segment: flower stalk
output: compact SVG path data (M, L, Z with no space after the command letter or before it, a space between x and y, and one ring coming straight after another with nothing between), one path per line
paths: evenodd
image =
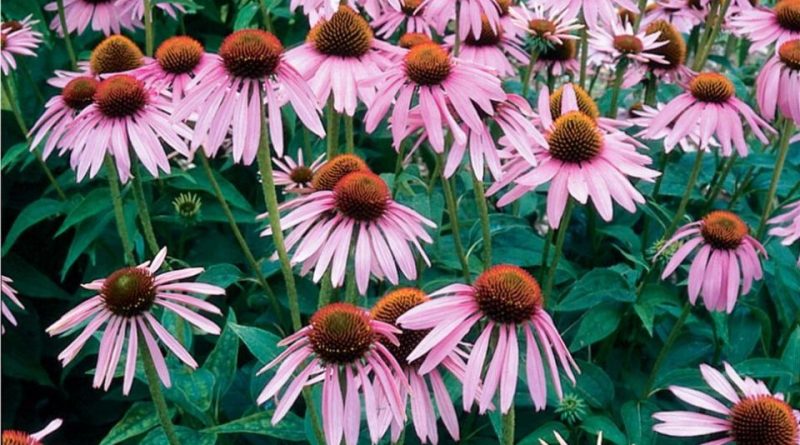
M556 273L560 259L563 254L563 247L574 207L574 199L569 197L559 226L556 238L556 243L553 260L549 267L543 293L544 297L549 299L554 283Z
M761 240L766 230L767 221L773 208L773 202L775 198L779 181L783 170L788 153L789 144L794 128L794 123L790 118L785 118L779 142L778 155L774 169L759 225L756 238Z
M114 212L118 233L120 237L123 249L124 259L127 264L132 266L136 264L133 247L131 243L124 213L123 201L119 183L119 178L113 161L109 155L106 155L104 161Z
M139 351L143 351L142 356L142 360L149 390L152 399L155 406L156 412L163 429L169 445L181 445L174 427L165 398L160 385L156 369L148 347L143 340L140 339Z
M684 215L693 190L697 182L702 165L702 161L705 150L700 149L696 153L695 161L688 181L686 189L682 197L677 210L674 216L664 234L664 238L670 238L677 228Z
M145 54L149 57L153 56L154 44L154 37L152 7L152 0L144 0L144 14L145 36Z
M63 38L70 61L71 70L76 71L77 69L77 58L72 44L71 37L68 31L64 6L64 0L56 0L58 18L60 26L63 32Z

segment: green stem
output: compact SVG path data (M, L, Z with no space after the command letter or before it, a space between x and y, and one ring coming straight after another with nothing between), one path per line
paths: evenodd
M502 414L502 432L501 445L513 445L515 442L515 409L513 405L512 405L509 410L506 414Z
M71 70L76 71L77 69L77 59L72 43L70 35L68 31L64 7L63 0L56 0L59 22L61 28L63 33L63 38L70 61Z
M642 19L645 14L647 4L647 0L639 0L638 5L639 12L634 19L633 28L634 34L638 31L640 27Z
M540 282L544 282L546 276L549 257L549 253L553 240L554 235L554 231L548 226L547 233L544 242L541 260L540 272L538 276Z
M531 49L529 59L529 63L526 68L523 79L521 94L522 97L527 99L527 95L530 90L530 84L534 66L538 58L539 53L535 45Z
M723 0L717 11L716 15L713 14L714 10L712 5L712 17L707 20L711 25L707 38L703 42L700 47L694 61L693 68L694 71L700 71L704 66L712 49L728 8L730 6L731 0Z
M657 102L657 77L652 73L648 73L647 78L645 89L645 104L652 107L656 106Z
M738 157L738 153L734 152L726 161L721 171L712 186L706 199L705 211L709 210L716 199L723 188L724 184Z
M267 31L272 32L273 29L271 17L268 9L266 5L266 0L259 0L259 7L262 18L264 29Z
M330 303L333 290L331 279L331 273L329 268L326 272L322 279L320 287L318 302L318 308L322 308Z
M145 36L145 54L150 57L153 55L154 43L153 27L152 4L152 0L144 0L144 14Z
M667 355L673 346L680 334L682 328L691 312L691 304L687 301L684 306L680 315L673 327L664 345L660 351L657 357L645 386L642 398L646 399L649 395L658 373Z
M327 124L326 132L327 136L327 160L329 161L335 157L338 153L339 143L339 132L340 122L339 124L340 115L335 110L333 104L333 97L331 96L328 101L326 110Z
M116 168L110 156L106 155L104 160L110 191L118 233L121 240L125 262L130 265L135 265L134 251L130 239L124 212L122 195L120 189L119 180Z
M686 189L682 197L675 215L674 216L664 234L664 239L671 237L674 232L677 228L684 215L693 190L696 184L702 165L702 161L705 150L697 150L694 165L689 178Z
M791 119L785 119L779 144L778 157L774 168L769 190L760 221L756 238L761 240L766 229L766 224L772 209L772 205L776 194L778 185L785 163L788 152L789 145L789 141L793 132L794 124Z
M550 264L548 272L543 294L546 298L550 298L555 279L557 268L561 257L563 253L563 247L571 218L574 205L573 199L569 197L558 230L556 241L556 247L552 264Z
M405 143L401 142L398 148L397 152L397 156L394 171L394 179L392 189L392 196L396 198L397 193L400 182L399 179L403 169L403 162L405 147Z
M168 442L171 445L181 445L174 427L161 386L156 369L148 348L142 339L139 343L139 350L143 352L141 354L150 394L156 409L157 414Z
M468 262L466 258L465 253L460 234L460 229L457 204L453 187L452 181L444 176L443 172L441 176L442 187L444 192L447 209L449 217L451 230L453 237L456 254L459 260L464 278L467 283L471 282L471 277ZM442 164L445 161L441 160Z
M345 149L346 153L350 154L354 154L354 129L353 116L347 115L346 113L341 116L344 122L345 136Z
M612 93L608 112L608 116L613 119L617 117L619 97L623 78L628 65L628 58L624 58L619 61L616 69L614 82L612 88Z
M579 81L581 88L585 89L587 77L588 55L589 46L588 41L588 28L582 11L579 19L583 27L580 32L580 62Z
M139 217L143 230L145 239L153 255L158 254L160 247L155 235L149 210L145 196L140 172L139 163L135 155L131 155L133 172L132 179L132 186L134 198L137 206Z
M491 224L490 223L488 207L483 181L476 177L474 172L472 176L473 182L473 188L482 230L483 246L483 254L484 270L488 269L492 264Z
M461 43L460 26L460 22L461 0L455 0L455 22L454 24L455 32L453 50L453 56L458 57L460 53Z

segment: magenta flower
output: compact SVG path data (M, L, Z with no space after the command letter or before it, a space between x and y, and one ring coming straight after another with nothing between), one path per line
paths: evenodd
M665 139L665 144L672 145L693 131L698 121L701 127L701 136L699 149L704 150L708 148L712 136L715 136L721 147L723 156L731 156L733 144L740 156L746 156L749 149L745 140L741 116L746 120L750 128L758 139L765 144L769 141L762 130L774 133L776 132L746 104L736 97L733 83L722 74L708 72L699 74L687 84L686 91L669 102L664 109L651 123L644 136L651 139L671 125L672 129Z
M17 291L10 284L14 282L11 278L4 276L0 276L0 293L21 309L25 309L24 306L17 296ZM12 312L1 298L0 300L0 311L2 314L2 318L6 319L12 326L17 326L17 321ZM4 333L4 326L0 326L0 333Z
M16 69L16 63L15 56L36 56L36 51L42 40L42 34L32 29L32 25L38 24L38 20L33 20L30 15L20 21L11 20L0 23L0 67L3 75L8 75L11 71Z
M773 226L770 230L768 234L782 238L781 243L786 246L791 245L800 239L800 200L786 206L786 211L782 214L776 216L769 220L769 224ZM797 264L800 265L800 257Z
M745 8L728 20L729 27L733 32L750 40L752 44L751 51L759 51L774 43L778 47L788 40L800 39L800 0L780 0L773 8L763 7Z
M546 9L560 8L564 9L570 16L576 17L581 10L586 23L590 29L598 29L599 19L606 23L610 23L617 19L617 7L636 13L640 12L635 1L627 0L543 0L542 4Z
M363 80L381 75L384 70L393 64L392 55L403 50L374 38L369 25L357 12L346 6L342 6L330 19L322 19L310 30L306 43L286 52L286 61L296 69L308 83L319 103L326 103L332 93L334 109L339 113L345 113L350 116L354 116L359 99L364 103L370 103L374 100L376 92L374 85L368 85Z
M526 345L526 371L529 391L536 410L544 410L547 400L547 386L544 361L548 364L552 383L558 397L563 396L556 356L561 368L571 382L575 383L573 370L579 370L543 305L544 298L536 280L520 267L509 265L497 265L487 270L476 279L473 285L453 284L431 294L431 300L413 308L398 318L397 322L403 329L430 330L406 359L411 362L424 357L419 365L419 373L427 374L453 353L473 327L479 323L484 326L469 354L462 392L463 408L468 411L476 401L482 414L491 406L498 389L501 413L506 413L512 405L518 379L519 365L519 337L523 332ZM491 338L497 338L495 349L487 356ZM482 390L478 392L478 386L482 381Z
M722 445L732 443L739 445L800 445L800 413L785 402L782 393L772 394L765 383L748 377L742 378L729 363L724 363L725 375L708 365L701 365L700 370L704 380L723 400L698 390L677 386L670 386L670 390L677 398L694 407L702 409L705 413L686 411L669 411L654 413L653 418L660 422L653 427L654 431L664 435L676 437L692 437L712 435L717 439L703 443L710 445Z
M635 64L667 64L663 55L658 54L655 50L668 44L667 40L659 40L660 32L648 34L642 30L634 32L632 24L626 21L615 20L608 26L589 30L589 46L597 52L592 54L598 63L615 65L624 59Z
M706 1L700 2L681 0L657 0L652 8L648 8L646 13L642 19L641 26L646 27L656 21L663 20L669 23L682 33L689 33L696 26L702 23L705 19L707 12L706 5L698 9L694 3L707 3ZM749 0L744 1L749 4Z
M393 35L396 31L402 27L406 33L417 33L431 36L433 30L438 34L443 34L444 30L442 25L442 21L433 16L425 6L422 0L403 0L400 9L388 8L372 20L371 25L379 36L387 38Z
M633 124L643 129L635 136L642 137L646 137L648 130L652 125L653 120L657 118L663 111L665 104L659 102L654 108L644 104L641 109L632 110L632 117L628 120ZM696 122L691 130L682 138L676 141L670 139L669 143L664 142L664 150L669 154L677 145L685 152L691 152L696 151L696 147L701 146L701 122ZM672 133L674 124L666 127L657 133L652 135L652 140L660 140L665 138ZM713 137L708 141L708 146L715 147L720 146Z
M634 64L626 70L622 86L625 88L629 88L641 82L646 74L650 73L662 83L684 83L697 75L685 65L687 50L686 44L680 31L665 19L650 21L644 28L646 36L659 34L658 43L667 42L662 46L652 48L651 52L664 58L655 62L640 63Z
M194 114L195 125L191 145L195 149L202 146L208 156L215 156L230 130L232 134L234 161L250 165L256 158L260 138L262 95L266 102L270 136L279 157L283 154L283 129L280 108L288 101L301 121L312 131L321 137L326 134L319 118L320 107L310 88L299 73L284 60L282 44L275 36L265 31L248 29L234 32L225 39L219 49L219 55L208 55L210 61L187 86L188 94L179 104L173 116L173 120L182 120Z
M286 249L292 252L292 264L302 264L302 274L314 270L313 281L318 282L330 267L332 285L337 288L344 283L345 271L349 260L351 240L355 247L353 257L357 286L361 295L366 292L370 275L398 284L398 270L409 279L416 279L417 273L413 248L430 264L419 240L429 243L433 240L422 226L437 227L434 223L409 208L394 201L386 184L380 177L365 169L348 171L347 166L355 157L349 154L332 159L314 178L313 185L316 190L310 194L294 198L283 206L290 210L281 220L281 229L289 232L286 238ZM267 228L260 235L271 236L271 229Z
M767 257L766 250L759 242L748 234L750 228L736 215L727 211L712 211L701 220L683 226L666 242L657 255L659 255L676 242L684 242L670 259L661 276L662 280L673 273L688 256L699 247L690 268L688 280L688 291L690 302L694 304L701 293L706 307L709 311L726 311L731 314L739 296L750 292L753 280L760 280L763 275L758 252Z
M141 335L157 370L160 379L167 388L171 386L169 372L156 340L159 340L183 362L192 368L196 368L198 364L184 347L161 324L153 313L154 308L158 306L173 313L204 332L215 335L221 333L218 325L188 308L193 308L220 315L220 310L212 304L187 294L216 295L225 295L225 289L208 284L178 281L201 274L204 268L187 268L156 274L164 262L167 251L164 247L153 259L138 266L120 269L103 279L96 280L82 286L98 293L64 315L46 330L52 336L72 331L87 322L80 335L57 356L64 366L72 361L90 338L104 326L93 384L94 389L102 387L107 391L111 385L123 348L127 347L123 385L123 394L128 395L134 379L139 344L138 339Z
M459 427L453 402L444 383L441 371L438 367L425 374L421 373L418 366L419 362L410 363L405 359L409 354L422 340L428 331L401 330L397 335L397 344L385 338L380 340L400 365L403 371L404 385L399 388L405 406L406 397L410 398L411 415L416 434L422 443L429 441L434 444L438 443L437 418L437 410L450 436L457 442L460 437ZM397 318L412 309L430 300L422 290L414 288L398 288L389 292L375 304L371 312L372 318L396 327ZM463 382L466 371L466 365L462 357L466 357L466 352L456 348L442 360L441 367L448 370L457 379ZM390 410L386 409L381 417L383 429L392 426L392 441L397 442L406 425L396 422L390 415Z
M571 33L584 27L578 23L577 12L571 12L563 5L548 7L542 4L534 4L530 9L523 7L510 8L511 21L520 29L525 32L536 41L548 45L539 45L549 49L554 45L563 45L565 40L577 40L578 36Z
M61 94L53 97L45 105L45 111L31 129L29 134L32 138L31 149L38 147L43 140L47 139L43 152L43 158L47 158L55 148L59 148L61 154L72 146L71 138L67 136L76 123L76 119L82 110L94 102L94 98L99 82L92 77L76 77L69 81L63 89Z
M498 0L461 0L459 18L459 28L457 31L461 37L466 37L470 32L476 40L479 38L483 28L483 19L487 20L491 29L496 32L501 21L501 15L503 12L503 8ZM439 29L445 29L450 20L455 18L456 12L455 3L449 0L423 0L422 4L434 18L438 18L440 22Z
M203 46L196 40L187 36L174 36L164 41L156 51L154 59L150 59L140 68L136 69L133 75L148 85L160 91L165 95L171 97L173 108L177 107L178 103L185 97L190 83L194 77L211 63L211 57L204 50Z
M401 384L395 377L403 374L399 364L379 339L384 338L397 346L399 330L388 324L371 318L367 311L347 303L334 303L320 309L311 318L308 325L281 341L279 345L288 348L258 372L262 373L280 365L257 399L259 405L276 396L277 403L272 419L273 425L281 421L305 387L322 382L322 399L321 414L324 433L327 444L340 444L343 437L346 445L356 445L358 441L362 408L361 396L372 443L377 443L381 435L378 408L385 397L392 417L403 425L405 421L405 405L400 392ZM287 389L278 397L280 390L288 385ZM295 371L300 372L293 378Z
M34 433L28 433L17 430L11 430L7 429L2 431L2 443L10 445L42 445L42 440L47 436L51 434L55 431L60 428L63 423L62 419L55 419L48 424L44 429Z
M513 62L526 66L529 62L529 55L523 50L521 38L512 32L508 32L502 25L497 25L495 32L492 29L488 21L484 16L482 32L478 38L469 33L461 43L459 58L492 69L501 77L509 77L517 75L517 69ZM448 44L448 49L452 49L455 39L455 35L446 36L445 40Z
M68 33L77 32L80 36L91 25L92 31L101 31L107 36L113 34L119 34L123 28L129 30L134 30L136 26L141 27L141 22L135 21L130 14L124 14L117 0L106 0L102 1L92 0L64 0L64 10ZM61 36L65 35L57 14L50 23L50 29L56 31ZM55 1L45 5L44 10L52 12L57 12L57 5Z
M295 192L302 193L311 190L312 183L315 174L325 163L325 154L323 153L309 165L305 165L303 157L303 151L298 149L297 161L288 156L286 156L280 159L276 158L271 159L277 168L273 173L274 183L278 186L284 186L284 193Z
M144 19L144 0L116 0L121 13L129 16L137 25ZM183 5L177 1L167 0L152 0L153 5L164 12L172 18L176 20L178 12L185 13L186 11Z
M470 62L451 57L441 46L433 43L415 45L406 52L402 63L394 65L374 81L380 94L369 106L365 117L366 131L373 132L392 105L391 129L395 147L408 135L409 111L412 97L417 95L426 133L433 148L439 152L444 151L444 124L450 129L456 141L466 144L467 136L457 121L456 116L474 131L481 131L483 124L478 110L489 116L495 115L492 101L503 101L506 96L499 79L484 68Z
M800 92L800 38L787 41L780 45L776 53L761 69L756 81L757 98L760 110L766 119L774 120L777 108L786 119L791 119L800 126L800 94L786 94L786 92Z

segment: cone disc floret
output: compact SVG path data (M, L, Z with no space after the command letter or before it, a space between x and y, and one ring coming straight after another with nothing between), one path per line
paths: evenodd
M511 265L499 265L491 268L480 275L474 282L475 299L482 312L494 322L501 323L518 324L530 319L538 309L542 306L543 300L540 287L536 280L527 272L521 268Z
M122 118L134 115L140 111L147 103L147 93L142 82L132 76L126 75L116 75L100 82L94 97L95 102L102 113L106 116L112 118Z
M313 175L312 186L315 190L333 190L339 180L350 173L357 171L370 171L365 162L357 156L349 154L343 154L335 157L326 163Z
M94 100L94 96L97 90L99 83L96 79L86 76L80 76L69 81L62 91L62 97L65 103L72 109L79 111L91 104Z
M692 95L697 99L704 102L715 103L720 103L725 102L735 94L735 89L733 83L724 75L717 73L700 73L689 83L689 89Z
M335 205L338 211L350 218L359 221L373 221L380 218L387 209L391 195L388 186L379 176L371 172L357 171L347 175L338 182L334 188Z
M391 325L395 325L398 318L411 309L423 303L429 299L424 292L416 288L399 288L389 292L380 300L376 304L371 312L373 318ZM385 339L380 340L403 367L408 365L406 359L427 334L431 330L402 330L401 334L397 335L399 346Z
M406 33L401 36L397 44L402 48L406 49L410 49L418 45L422 44L433 43L432 39L424 33Z
M408 78L419 85L428 86L441 84L450 74L452 67L452 63L449 55L445 49L435 43L419 44L411 48L405 57L405 70Z
M95 48L92 52L90 59L90 65L91 71L95 74L102 74L115 73L127 71L140 67L142 63L143 54L136 44L127 37L120 35L113 35L106 38L99 44Z
M683 37L675 27L665 20L657 20L648 25L646 29L646 34L648 35L660 32L658 42L668 41L667 44L650 50L651 53L658 56L662 56L667 63L652 62L648 62L651 69L659 69L674 70L681 66L685 63L687 47Z
M24 432L15 430L3 430L2 433L2 445L41 445L41 442L30 437L30 435Z
M219 49L219 53L228 72L234 76L246 78L258 79L270 76L274 73L280 64L283 51L283 44L272 34L263 30L247 29L237 31L226 37Z
M749 231L748 227L741 218L731 212L725 211L714 211L705 216L702 221L701 229L701 233L705 241L713 247L719 249L729 250L738 248Z
M370 348L374 340L375 335L370 323L369 315L365 311L347 303L335 303L324 307L315 313L310 320L311 327L308 336L311 345L316 355L326 362L337 364L346 364L353 363L363 358Z
M553 157L564 162L577 163L588 161L592 159L600 153L603 141L602 136L593 119L580 111L572 111L556 119L552 130L548 136L549 152Z
M204 49L202 45L196 40L190 37L184 36L175 36L164 41L157 50L155 56L157 61L163 70L169 73L176 74L184 74L191 73L198 65L202 57Z
M154 278L148 269L139 267L130 267L118 270L105 279L100 294L107 308L116 315L127 317L133 317L148 311L152 306L156 296Z
M368 22L351 8L342 5L337 12L328 20L322 19L309 32L308 39L319 52L331 56L350 57L359 58L368 52L372 44L373 34Z
M800 71L800 39L785 42L779 47L778 54L780 59L786 66L795 71Z
M597 119L600 115L597 104L585 90L579 86L573 84L572 87L575 93L579 111L585 114L593 119ZM561 116L561 107L564 89L563 85L554 91L550 98L550 105L551 115L554 119Z
M774 10L778 24L783 28L795 32L800 32L800 0L780 0L775 6Z
M790 406L783 401L771 396L764 395L743 399L733 407L730 419L732 425L731 433L737 445L796 445L798 438L798 428L797 421Z
M618 35L613 38L613 44L614 48L624 54L638 54L642 52L644 48L642 41L637 37L633 35Z
M562 44L555 43L546 46L539 55L539 60L554 62L563 62L571 60L575 58L577 53L577 46L574 40L563 40Z

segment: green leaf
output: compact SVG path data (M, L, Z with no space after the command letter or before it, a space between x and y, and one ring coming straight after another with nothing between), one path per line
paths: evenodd
M136 402L130 407L121 420L117 423L100 443L100 445L114 445L144 433L160 424L153 402ZM174 408L169 410L171 415L174 413Z
M585 312L581 319L576 335L572 340L569 347L570 351L576 351L582 349L607 337L616 330L621 320L622 314L621 308L617 305L605 305L594 308L590 311Z
M42 198L33 202L23 209L12 225L3 243L2 250L3 256L9 251L21 234L32 226L44 220L55 216L63 212L65 202L46 198Z
M235 324L235 322L228 325L238 336L250 351L260 362L267 363L273 360L279 353L280 349L277 344L281 339L276 335L262 329Z
M55 299L72 300L72 297L46 276L37 270L23 259L15 254L11 254L2 261L3 275L11 277L14 281L14 288L18 290L20 295L27 297L52 298Z
M242 277L242 272L236 265L222 263L209 266L196 280L200 282L211 284L226 288L240 280Z
M234 30L238 30L242 29L249 28L256 14L259 12L257 3L253 2L238 8L236 16L234 23Z
M547 444L556 443L556 440L554 432L558 432L564 439L569 439L569 429L561 423L553 421L551 421L544 424L525 437L520 440L517 445L540 445L540 440L544 440Z
M577 376L576 382L575 391L586 400L588 404L596 408L600 408L611 402L614 398L614 384L608 375L599 367L588 362L578 360L578 364L581 370L581 374Z
M176 426L175 429L178 440L181 444L202 445L214 445L216 442L216 435L203 432L198 432L186 427ZM150 432L142 441L139 445L170 445L168 440L162 428L158 428Z
M272 411L260 411L260 412L220 425L202 431L204 432L222 434L239 434L244 433L264 435L283 440L299 442L306 440L303 423L303 419L291 412L286 416L277 424L273 426L271 420L273 413Z
M611 301L634 302L636 297L627 280L619 273L606 269L594 269L582 276L575 284L566 296L555 307L555 311L577 311L595 307L600 304Z
M655 439L655 433L653 433L652 428L655 422L651 415L657 411L653 403L647 402L629 401L624 404L621 409L621 415L628 437L629 443L639 445L651 445Z
M627 437L625 435L612 420L605 416L596 415L586 418L582 423L581 428L590 433L596 436L602 432L605 441L620 445L628 445Z
M98 221L80 224L71 243L61 271L61 279L63 280L71 267L83 253L88 253L87 250L91 243L99 237L113 218L113 214L107 213Z
M638 300L634 305L634 310L641 320L645 328L652 337L653 334L654 320L658 307L677 300L674 292L668 287L656 284L649 284L644 287Z
M734 365L734 367L739 374L749 376L757 379L776 378L792 378L796 377L792 370L793 369L781 360L768 358L753 358Z
M211 406L215 381L215 377L210 371L201 368L193 371L182 366L178 368L171 367L170 372L172 380L172 387L165 390L165 396L196 417L211 425L213 422L205 413Z
M170 185L176 188L184 190L200 190L215 196L214 190L210 182L203 169L196 168L186 172L186 176L179 176L170 181ZM241 194L232 183L231 183L220 174L214 170L214 175L225 198L231 205L254 215L255 212L250 204Z
M239 341L238 337L232 330L231 325L237 321L233 309L229 309L226 324L212 351L202 367L212 373L215 377L215 383L214 394L218 398L227 391L234 377L238 360Z
M105 188L100 188L92 191L76 206L70 211L61 226L54 236L59 236L72 227L87 219L99 214L108 212L112 207L112 200L110 194L109 189Z

